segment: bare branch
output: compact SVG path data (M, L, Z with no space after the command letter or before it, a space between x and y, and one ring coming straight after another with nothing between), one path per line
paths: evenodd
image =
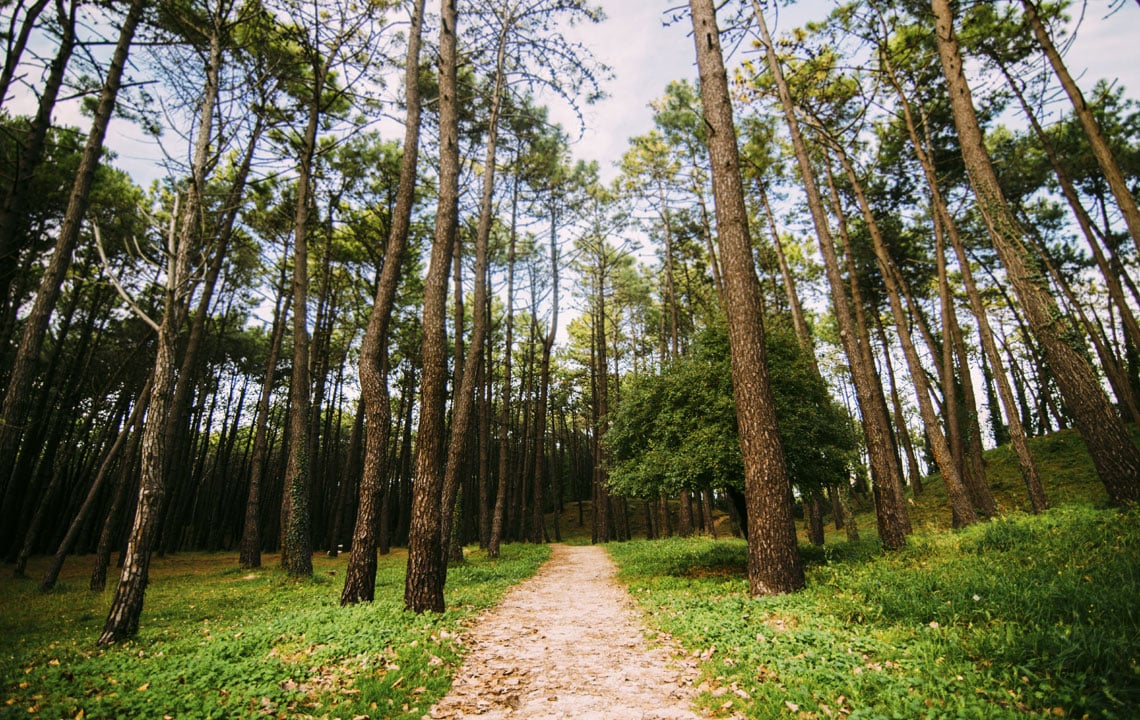
M97 223L92 223L96 247L103 267L106 272L108 278L121 297L126 301L132 312L157 333L160 329L158 324L146 314L125 289L111 271L110 265L105 253L103 246L100 229Z

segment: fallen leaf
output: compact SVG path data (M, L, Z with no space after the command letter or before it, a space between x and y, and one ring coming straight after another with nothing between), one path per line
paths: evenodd
M785 701L785 705L793 712L797 712L799 709L799 705L790 701Z

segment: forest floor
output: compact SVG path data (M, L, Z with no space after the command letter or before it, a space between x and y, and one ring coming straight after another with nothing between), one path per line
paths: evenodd
M510 589L498 606L480 617L463 638L469 650L454 680L450 693L432 708L430 718L561 718L623 720L680 720L700 717L690 709L698 667L694 659L677 658L667 636L652 644L645 639L645 627L634 602L615 578L617 568L603 547L554 545L552 558L531 578Z

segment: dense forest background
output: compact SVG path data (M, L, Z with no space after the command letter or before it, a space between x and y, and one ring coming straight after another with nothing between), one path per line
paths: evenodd
M614 182L570 153L571 129L552 124L540 96L579 109L601 93L610 70L564 30L604 21L601 11L580 0L504 0L425 7L424 1L173 0L158 3L21 0L5 4L0 104L0 552L21 576L31 554L55 554L41 587L51 589L68 555L93 555L92 589L103 589L113 552L124 566L102 643L137 631L151 553L232 550L248 568L273 551L292 575L312 574L312 552L351 552L342 603L373 599L377 552L409 545L407 607L442 611L446 570L472 542L497 555L501 542L559 539L563 503L591 500L594 542L629 538L634 513L652 537L713 530L713 513L731 513L749 541L750 587L755 594L803 586L791 519L800 512L820 539L826 513L842 524L853 506L872 508L883 546L902 547L911 528L906 505L933 472L947 488L945 513L957 528L1002 513L986 481L982 449L1010 443L1020 464L1026 510L1050 504L1025 439L1073 426L1084 436L1110 503L1140 501L1140 457L1126 425L1140 421L1140 292L1136 287L1140 113L1127 88L1108 82L1080 85L1064 62L1068 15L1095 11L1131 23L1140 7L1128 2L971 2L879 0L837 4L821 21L770 38L765 3L693 4L674 21L693 23L702 82L678 80L661 89L651 132L630 139ZM111 117L163 138L165 179L140 188L103 145ZM57 125L58 107L82 97L84 126ZM32 114L8 112L15 98L35 100Z

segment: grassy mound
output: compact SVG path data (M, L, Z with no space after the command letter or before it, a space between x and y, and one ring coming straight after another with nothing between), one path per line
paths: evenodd
M112 593L92 594L85 587L83 558L70 561L64 580L54 593L40 595L33 580L0 579L0 717L91 718L137 717L142 718L329 717L419 718L447 691L463 650L455 639L464 620L497 602L506 588L531 575L550 554L547 547L512 544L495 563L472 551L468 564L449 570L447 590L448 613L419 615L403 612L404 555L380 558L375 602L340 609L339 598L347 555L335 560L314 556L314 578L308 581L291 581L276 567L249 572L237 569L235 555L186 554L154 559L140 634L132 641L110 648L94 646L109 607ZM32 565L28 576L38 578L39 565Z

